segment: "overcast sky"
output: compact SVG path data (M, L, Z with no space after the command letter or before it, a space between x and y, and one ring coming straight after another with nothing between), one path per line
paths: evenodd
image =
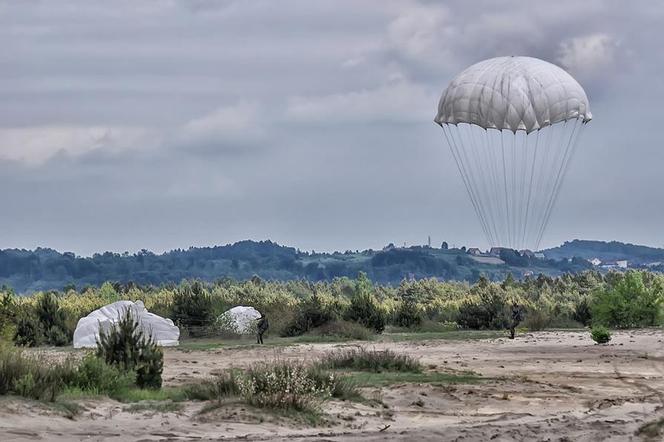
M87 255L100 251L165 250L265 238L306 250L379 248L388 243L424 244L427 240L485 247L486 243L441 130L432 122L441 92L455 74L476 61L499 55L532 55L561 65L576 77L589 94L593 116L570 169L542 246L551 246L573 238L618 240L664 247L664 157L661 108L664 101L664 2L584 1L529 2L519 1L259 1L186 1L0 0L0 248L51 247Z

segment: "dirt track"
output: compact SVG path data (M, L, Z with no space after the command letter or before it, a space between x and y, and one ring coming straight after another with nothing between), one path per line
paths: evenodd
M145 412L133 414L123 410L124 405L111 401L85 401L86 410L73 420L55 416L38 405L15 400L5 400L0 407L0 440L234 440L369 441L402 440L425 441L456 440L550 440L555 441L640 440L633 434L642 424L664 416L664 333L655 329L616 333L610 345L596 346L585 332L542 332L523 335L514 340L447 341L443 340L368 344L378 349L388 348L417 357L432 370L450 372L471 370L489 379L478 384L441 386L407 384L366 390L365 395L382 400L384 407L334 402L326 404L327 424L314 428L276 417L262 416L241 407L228 407L201 415L197 414L203 404L190 402L178 413ZM186 352L176 349L166 350L164 379L167 385L175 385L206 377L223 368L276 359L310 360L339 344L312 344L283 347L255 347Z

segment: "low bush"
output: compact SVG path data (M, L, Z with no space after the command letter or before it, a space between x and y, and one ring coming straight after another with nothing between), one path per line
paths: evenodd
M344 317L347 320L357 322L368 328L375 330L378 333L382 333L386 325L386 315L373 293L373 288L371 282L363 272L360 272L356 281L353 295L349 306Z
M15 344L19 346L30 347L41 345L43 342L43 333L39 322L34 316L23 316L18 320L13 340Z
M477 329L506 329L510 322L505 292L500 286L492 283L485 285L479 284L473 288L476 299L464 299L459 307L457 322L462 328Z
M385 371L402 372L422 372L422 365L415 359L407 355L401 355L389 350L368 350L364 348L353 348L333 351L328 353L323 357L318 365L320 368L333 369L347 369L359 371L364 371L381 372Z
M113 396L123 389L130 388L135 384L136 376L134 372L126 372L120 369L116 366L107 364L104 360L92 354L88 354L83 359L79 365L72 383L72 386L89 393Z
M319 336L333 338L341 340L371 340L373 336L373 331L357 323L348 321L339 320L330 322L311 330L307 335L314 336Z
M317 388L323 390L330 392L331 397L342 400L358 400L362 398L357 388L356 383L346 377L331 373L317 366L316 366L309 369L308 374L309 377L314 380Z
M551 323L551 318L545 311L538 309L529 309L522 324L525 327L530 331L540 331L550 327Z
M125 372L136 371L136 384L141 388L160 388L162 383L161 375L163 370L163 353L156 343L139 328L137 320L132 315L131 310L127 309L116 324L107 331L100 330L97 352L97 356L104 360L106 364L115 366Z
M611 334L609 330L605 327L600 325L592 326L591 333L591 338L598 344L603 344L608 343L611 339Z
M259 407L301 411L315 410L322 400L331 397L331 386L320 382L318 378L314 379L310 374L310 369L303 365L292 363L278 363L276 364L260 364L247 369L241 377L236 378L240 393L243 398L248 404Z
M420 326L423 321L423 314L418 304L413 296L403 296L401 304L396 312L394 319L394 325L406 328L415 328Z
M211 296L205 286L200 281L195 281L191 283L185 282L178 287L173 296L171 317L177 325L185 329L188 335L192 337L206 336L213 331L214 311Z
M318 297L314 295L309 299L302 302L301 303L293 319L292 323L288 325L282 333L283 336L299 336L313 329L321 327L336 319L336 314L323 306Z
M44 293L38 299L35 308L35 314L40 324L45 344L56 346L62 346L67 345L71 342L69 334L66 324L66 318L65 311L60 308L58 299L54 293Z
M316 411L321 402L330 398L345 400L356 400L361 398L355 383L346 378L326 371L319 367L308 367L298 363L284 362L256 364L243 371L228 370L203 383L186 386L183 392L188 399L201 400L222 400L228 398L239 398L247 404L263 408L300 411Z
M70 360L60 363L55 363L38 356L26 355L22 350L2 345L0 349L0 395L15 394L38 400L54 401L59 393L68 385L72 383L76 373L76 368Z

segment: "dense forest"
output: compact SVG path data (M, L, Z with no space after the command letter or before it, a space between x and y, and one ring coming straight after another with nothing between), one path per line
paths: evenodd
M18 293L29 293L34 291L98 286L107 281L122 283L132 282L143 285L158 285L166 283L178 283L184 279L196 279L211 281L227 278L244 281L255 275L265 280L291 280L328 281L340 277L355 277L361 270L377 283L394 285L405 279L436 278L440 280L477 281L482 274L490 280L502 280L509 272L518 278L541 273L550 276L579 272L593 267L587 260L593 258L630 259L630 267L634 263L646 263L660 257L664 261L664 250L619 243L604 243L593 241L572 241L554 249L544 251L546 258L540 259L521 255L515 251L504 249L494 261L478 259L468 254L465 248L414 246L406 248L387 247L378 251L370 250L327 253L308 252L266 241L243 241L222 246L175 250L157 255L145 249L135 254L109 252L81 258L70 252L61 253L51 249L39 248L33 251L10 249L0 251L0 284L13 288Z

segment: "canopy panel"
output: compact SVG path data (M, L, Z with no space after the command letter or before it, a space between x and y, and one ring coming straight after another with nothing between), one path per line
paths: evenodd
M588 122L592 118L586 93L574 78L558 66L536 58L519 56L493 58L474 64L454 78L441 97L435 122L441 125L448 124L468 123L487 129L509 130L513 132L522 130L528 133L556 123L576 119Z
M113 327L127 311L131 311L133 317L138 323L140 329L160 346L174 346L179 344L179 330L170 319L161 317L147 311L142 301L117 301L94 311L79 320L74 333L73 342L74 348L96 348L100 330L107 332Z
M219 316L217 320L217 324L222 330L240 334L248 334L255 333L257 321L261 316L260 312L254 308L249 306L237 306L230 309Z

